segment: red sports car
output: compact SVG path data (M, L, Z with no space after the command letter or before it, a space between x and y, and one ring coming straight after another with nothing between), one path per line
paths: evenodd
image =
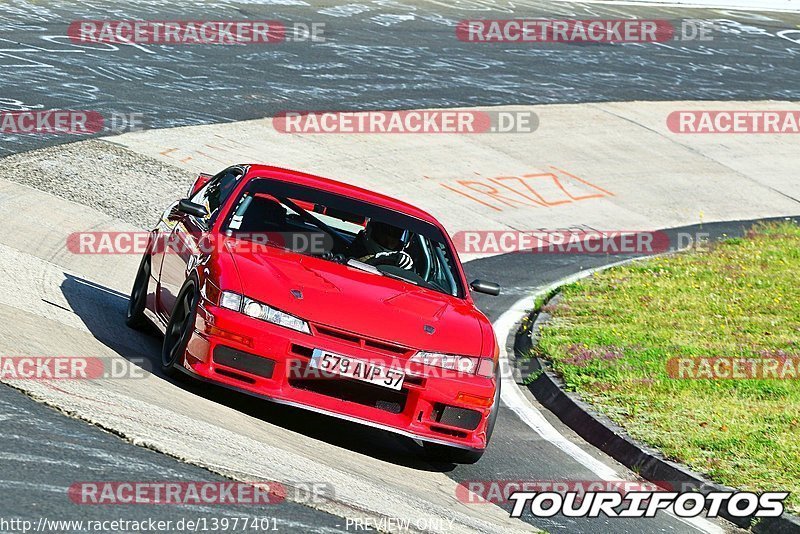
M127 324L139 328L151 320L164 334L161 365L167 374L183 373L259 397L378 427L417 439L436 459L468 464L479 460L488 443L499 408L498 347L490 321L475 307L469 290L498 295L498 285L478 280L468 285L451 241L441 224L426 212L398 200L346 184L298 172L261 165L235 165L214 176L200 174L186 198L169 206L151 235L148 253L143 256L128 305Z

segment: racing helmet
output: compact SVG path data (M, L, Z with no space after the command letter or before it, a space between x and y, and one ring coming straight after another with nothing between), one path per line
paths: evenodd
M370 220L365 227L364 234L364 243L369 253L373 254L381 252L394 252L402 250L404 244L403 237L404 239L405 230L387 223L374 220Z

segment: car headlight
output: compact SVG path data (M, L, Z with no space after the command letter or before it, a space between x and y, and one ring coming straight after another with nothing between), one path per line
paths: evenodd
M490 378L494 376L494 361L490 358L481 358L434 352L420 351L410 358L410 361L416 362L426 366L432 366L468 374L475 374L485 377Z
M293 315L280 311L265 304L233 292L223 291L221 296L219 305L224 308L239 312L251 317L262 320L308 334L312 333L307 322Z

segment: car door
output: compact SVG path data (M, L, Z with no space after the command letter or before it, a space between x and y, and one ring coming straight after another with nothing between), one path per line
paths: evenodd
M174 207L167 217L167 224L171 229L161 266L158 288L159 311L166 321L173 310L179 292L189 274L201 263L210 252L203 239L204 235L210 231L221 207L246 171L240 165L229 168L215 176L190 199L194 203L204 205L208 211L206 217L198 217L179 212Z
M162 214L157 226L153 232L150 252L151 256L151 283L154 290L154 300L152 304L157 316L163 320L166 313L162 308L162 299L160 285L160 278L163 262L166 255L168 242L173 230L178 221L176 209L179 202L175 201Z

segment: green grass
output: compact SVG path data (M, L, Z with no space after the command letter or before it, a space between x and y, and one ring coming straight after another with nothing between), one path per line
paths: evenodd
M787 502L791 511L800 512L800 380L693 380L669 378L666 365L669 358L692 356L731 357L763 357L773 353L800 355L800 227L790 223L756 226L746 238L728 239L705 251L694 251L614 268L563 288L563 300L551 310L554 318L543 330L537 354L551 360L568 387L626 429L635 438L661 450L668 458L679 461L723 484L756 491L783 490L792 492Z

